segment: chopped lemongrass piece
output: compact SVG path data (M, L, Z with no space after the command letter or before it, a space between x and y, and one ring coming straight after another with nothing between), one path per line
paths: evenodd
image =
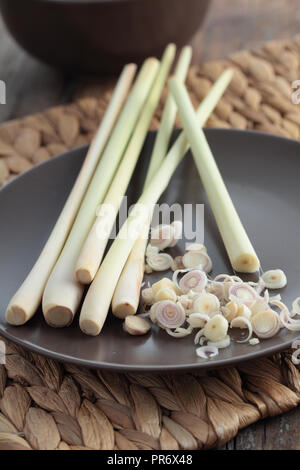
M131 138L123 156L122 160L104 200L103 205L105 212L103 215L100 207L99 214L94 223L82 247L76 266L76 276L78 281L84 284L88 284L92 282L100 266L117 214L131 178L142 149L154 113L160 99L163 88L176 52L176 47L171 43L166 49L164 54L154 82L141 113Z
M150 244L155 247L156 247L160 250L164 250L166 248L170 246L170 245L174 240L175 235L175 231L173 227L171 225L163 224L151 229Z
M210 316L214 313L219 311L220 307L220 303L218 298L214 295L210 293L204 292L201 294L196 296L193 300L192 310L196 313L201 313L206 314Z
M247 272L252 273L258 271L260 266L259 260L256 254L232 202L205 136L202 130L199 126L196 115L184 84L180 83L175 77L170 80L171 90L178 107L179 114L185 131L191 146L195 162L199 172L220 232L228 254L233 269L240 272Z
M220 341L215 342L209 341L208 341L207 345L210 347L215 347L219 349L225 348L229 346L231 341L230 336L228 335L226 335L224 339Z
M141 282L140 278L130 281L130 285L135 285L138 287L132 291L127 287L129 276L132 275L130 267L131 263L136 263L138 259L140 264L138 272L145 270L146 274L151 271L147 264L144 268L144 260L151 220L149 216L149 221L139 239L133 247L116 286L112 301L112 310L114 315L118 316L118 309L125 311L127 305L136 312L138 307L140 294ZM171 95L166 99L168 100L164 109L160 127L156 137L144 188L148 187L152 178L158 170L161 163L166 154L176 115L177 110ZM181 80L184 81L187 73L191 56L191 48L188 46L182 49L175 71L175 75ZM182 151L181 150L179 141L177 147L173 145L174 153ZM124 297L126 290L128 293L128 298Z
M177 299L177 295L174 289L166 288L162 288L156 293L155 298L155 302L165 300L169 300L175 302Z
M230 287L229 292L229 298L232 300L236 301L238 303L242 303L248 306L251 306L257 300L258 296L257 292L249 285L245 283L235 283Z
M221 341L226 337L228 330L228 321L220 314L216 314L218 315L213 316L206 324L204 327L204 334L207 339L214 342Z
M155 311L156 315L156 321L159 326L163 328L168 328L170 329L180 327L185 321L185 312L181 304L166 300L159 302Z
M177 288L176 284L172 282L173 281L168 278L165 277L158 281L152 285L152 290L154 297L158 292L159 290L167 288L171 289L177 292L178 289ZM179 291L178 292L179 294Z
M249 319L251 318L252 314L252 313L249 307L246 306L248 305L242 304L238 306L237 315L237 317L243 317Z
M180 270L184 268L184 266L182 262L182 256L176 256L173 260L173 262L171 266L171 268L174 272L178 270Z
M254 346L255 345L259 344L260 342L258 338L252 338L249 340L249 344Z
M210 316L206 314L198 313L191 313L187 319L187 321L192 328L203 328L208 321L210 320Z
M217 347L213 346L210 346L206 345L208 346L203 346L199 348L196 349L196 352L197 356L203 359L209 359L218 355L219 352Z
M188 272L180 279L179 283L179 287L182 292L183 293L187 293L192 290L195 292L202 292L206 286L207 284L207 278L206 274L202 271L198 270L193 270Z
M190 250L183 255L182 260L183 265L187 268L201 268L204 272L209 273L212 269L212 262L210 258L206 252L202 251L197 252L199 251Z
M100 333L106 318L115 289L125 264L136 240L136 229L131 237L126 236L131 230L132 226L143 225L149 223L149 218L152 213L153 207L167 186L174 172L186 153L189 146L184 134L181 134L168 153L160 167L138 201L138 209L134 207L129 217L121 229L105 257L99 270L88 292L83 305L80 318L80 328L86 333L92 335L96 335ZM197 115L201 125L205 122L208 117L227 87L232 77L232 72L227 71L221 75L199 107ZM139 210L141 207L148 208L148 214L146 215ZM114 295L113 303L120 306L120 302L116 302ZM124 284L126 290L127 280L127 275ZM113 307L113 313L118 314ZM142 256L144 256L145 248L142 252ZM114 266L114 271L111 270L111 266Z
M275 289L279 289L285 287L287 283L287 279L285 274L281 269L277 269L275 270L271 270L267 271L262 275L262 279L264 282L266 288Z
M295 350L292 355L291 359L292 359L293 364L298 365L300 364L300 339L296 340L292 343L292 349L296 349Z
M197 118L200 126L204 125L204 124L231 81L233 75L232 71L227 70L218 79L200 105L197 111ZM121 306L121 302L127 303L123 297L121 300L120 292L129 291L126 286L127 286L128 272L127 267L131 265L131 260L140 259L144 259L145 248L147 244L147 240L145 236L141 236L143 243L140 243L140 247L134 246L121 275L116 287L113 297L112 306L112 310L115 315L118 316L118 306L123 309ZM180 135L167 154L166 159L178 159L178 164L189 148L189 144L183 132ZM163 126L161 126L157 135L158 140L160 133L164 133L164 139L166 135ZM163 161L164 154L162 150L159 151L160 161ZM133 303L137 308L139 301L139 295ZM182 59L183 52L179 59L178 68L180 68L181 59L184 63L186 62ZM153 176L156 177L156 175L152 175L148 178L150 171L148 171L147 180L151 181ZM148 181L146 181L145 187L148 188ZM148 232L147 227L145 229L146 233ZM145 268L142 260L143 265L141 269ZM131 292L129 295L132 300ZM176 72L174 76L178 76ZM171 127L173 126L173 121Z
M153 246L149 243L147 246L146 251L146 257L150 257L155 256L159 253L159 248L155 246Z
M183 307L186 311L189 311L191 309L193 302L193 300L186 295L181 295L178 299L178 301Z
M95 218L97 208L103 200L131 136L156 74L158 61L153 58L146 60L139 73L106 146L99 163L83 199L72 228L56 264L47 282L43 297L43 311L47 324L56 327L63 327L71 323L82 298L84 287L77 282L75 276L75 267L80 251Z
M154 303L154 299L153 292L151 287L150 287L142 290L141 294L144 305L151 305Z
M266 339L275 336L279 331L281 327L280 322L281 324L280 318L278 314L272 310L263 311L258 313L252 317L251 321L254 333L260 338Z
M142 318L138 316L134 316L130 315L125 318L124 325L124 330L128 332L131 335L143 335L147 333L148 333L151 328L151 326L149 322L143 318Z
M292 315L300 315L300 297L296 298L293 302L292 307Z
M197 243L191 243L186 246L186 251L194 251L205 252L206 254L207 250L206 248L203 244Z
M174 236L173 240L169 246L170 247L174 247L182 237L182 232L183 226L181 221L178 220L171 223L171 225L174 230Z
M221 310L224 316L228 321L230 323L237 315L239 306L235 301L231 300L225 306L221 308Z
M172 336L176 338L180 338L185 337L191 334L193 330L193 328L189 327L185 329L185 328L177 327L174 331L170 330L172 329L166 328L166 332L171 336Z
M145 264L144 269L144 270L146 274L150 274L153 273L153 269L147 264ZM117 305L116 300L113 299L113 300L112 304L115 305ZM112 311L115 313L115 310ZM143 271L143 266L142 269ZM116 316L118 316L117 314Z
M149 258L147 258L147 262L150 267L151 267L153 271L165 271L171 268L173 260L173 259L169 254L163 253L159 253L159 254L153 257Z
M92 142L82 167L71 192L57 221L38 259L27 277L11 300L7 308L6 315L6 320L13 325L21 325L25 323L35 314L41 301L45 286L51 272L58 258L73 223L77 212L97 164L117 119L126 98L136 70L136 65L130 64L125 66L116 86L114 93L103 118L100 126Z
M244 317L238 316L233 319L230 324L230 328L239 328L241 329L248 328L248 335L246 338L236 341L239 343L241 343L248 342L252 336L253 332L253 328L251 323L249 319Z

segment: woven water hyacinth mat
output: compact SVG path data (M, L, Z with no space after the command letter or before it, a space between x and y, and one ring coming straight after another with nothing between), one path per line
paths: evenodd
M5 340L6 344L6 364L0 366L0 449L118 449L122 450L141 449L205 449L221 446L235 436L239 430L261 419L283 413L300 404L300 370L292 363L290 351L267 358L240 364L237 368L221 369L204 374L158 375L132 374L128 375L98 371L92 371L67 364L61 364L30 352ZM207 126L260 130L298 139L300 138L300 107L291 102L292 82L300 77L300 36L292 40L271 42L259 50L239 52L224 60L207 63L190 69L187 83L194 105L198 105L222 70L229 66L234 68L235 75L229 89L208 121ZM42 113L0 126L0 185L36 164L65 151L90 142L106 108L113 82L85 83L78 91L72 104L49 109ZM166 96L165 92L152 123L152 129L157 128Z

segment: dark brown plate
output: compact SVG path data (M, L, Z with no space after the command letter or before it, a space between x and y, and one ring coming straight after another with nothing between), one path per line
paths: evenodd
M163 331L156 330L144 337L131 337L122 330L121 322L110 315L101 335L97 337L88 337L82 334L78 326L78 316L70 328L56 330L46 325L40 312L24 327L10 327L4 320L5 308L10 298L26 275L40 251L60 211L79 169L87 149L82 148L67 153L31 170L6 186L0 192L0 334L29 349L61 361L71 362L86 366L124 371L158 371L198 369L232 365L238 362L271 354L289 347L298 334L283 330L279 335L256 346L233 343L231 347L221 351L218 357L208 360L197 359L192 336L180 340L170 337ZM300 225L299 211L300 191L300 144L295 141L260 133L209 129L206 134L239 213L260 257L264 269L281 268L287 273L288 284L281 294L288 305L300 294L300 262L299 247ZM163 198L164 203L205 203L205 243L213 260L214 268L213 274L230 272L230 266L192 159L189 154L180 166ZM137 196L141 188L154 137L152 132L148 138L129 193L132 202Z

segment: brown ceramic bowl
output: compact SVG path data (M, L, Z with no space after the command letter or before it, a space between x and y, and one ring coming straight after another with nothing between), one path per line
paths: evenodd
M116 71L125 63L131 61L140 62L147 56L154 55L159 56L168 42L174 42L180 47L189 41L201 24L206 14L210 0L27 0L16 4L10 0L0 0L0 9L8 29L17 42L32 55L50 64L67 69L85 70L90 72L105 71Z

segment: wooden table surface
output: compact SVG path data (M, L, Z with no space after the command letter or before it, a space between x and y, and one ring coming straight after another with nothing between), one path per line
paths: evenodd
M193 41L194 51L194 63L210 59L221 58L238 49L255 47L270 39L289 38L295 34L300 33L300 6L298 0L213 0L211 8L203 27L196 35ZM18 47L8 34L0 17L0 79L6 81L7 91L7 105L0 105L0 123L5 121L43 110L47 107L69 102L80 84L85 78L78 76L69 76L38 62L29 56ZM261 421L241 431L236 438L228 443L224 448L231 449L300 449L300 408L281 416Z

